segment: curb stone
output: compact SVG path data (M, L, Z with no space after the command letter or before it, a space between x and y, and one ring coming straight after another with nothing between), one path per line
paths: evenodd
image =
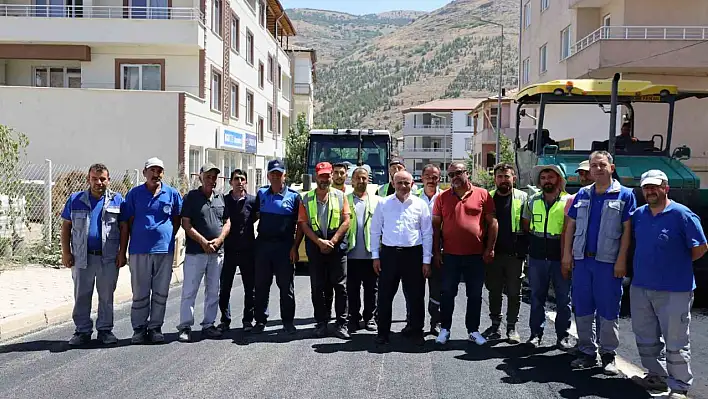
M48 327L66 322L72 320L73 302L71 302L41 310L14 315L0 320L0 343L34 332L42 330ZM116 305L128 302L132 299L132 290L129 283L117 287L114 296L114 305ZM173 268L170 286L180 285L184 280L182 267L181 265ZM97 312L97 299L92 302L92 313Z

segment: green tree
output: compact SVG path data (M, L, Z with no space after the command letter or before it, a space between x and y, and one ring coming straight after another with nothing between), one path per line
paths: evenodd
M6 216L5 222L12 228L11 237L5 237L0 238L0 254L8 255L14 247L15 242L20 239L15 230L16 223L16 219L21 213L20 204L22 199L20 195L22 184L20 162L22 157L29 142L26 135L4 125L0 125L0 194L8 196L9 203L6 214L2 209L0 212Z
M302 184L302 174L305 173L306 163L306 157L309 135L309 130L305 113L301 113L297 115L296 125L290 128L290 131L286 140L286 152L285 161L287 173L287 178L290 184Z
M500 156L501 162L513 165L515 164L515 155L512 149L512 141L502 134L500 137ZM481 187L489 189L494 188L494 178L492 174L486 170L479 170L476 176L472 177L475 183ZM472 170L474 166L473 154L470 154L467 163L468 170Z

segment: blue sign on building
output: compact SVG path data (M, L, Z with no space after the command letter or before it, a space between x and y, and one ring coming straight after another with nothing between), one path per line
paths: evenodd
M244 134L242 133L230 130L224 129L223 132L223 146L230 147L236 149L244 150L245 145L244 140Z
M256 134L246 133L246 141L245 150L247 153L256 154L257 152L257 138Z

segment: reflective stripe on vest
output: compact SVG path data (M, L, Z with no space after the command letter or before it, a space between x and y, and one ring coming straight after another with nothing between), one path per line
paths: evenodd
M517 233L521 232L520 222L521 218L522 203L524 199L522 195L518 194L516 190L513 191L512 206L512 213L513 217L512 222L512 232ZM491 190L489 193L492 198L493 198L497 190Z
M347 195L350 211L350 224L348 234L348 250L350 251L355 247L357 234L358 225L353 192ZM365 210L366 214L364 218L364 241L367 252L371 252L370 243L370 223L373 212L372 202L370 200L370 195L367 195L364 200L365 204Z
M535 236L559 239L563 228L565 214L564 211L566 201L568 197L568 193L562 192L556 202L548 210L547 208L542 193L534 195L530 201L531 202L532 220L530 226L530 230Z
M328 199L329 220L328 227L329 230L336 230L340 227L341 211L336 189L330 188ZM310 222L310 225L314 232L318 233L321 229L318 218L317 203L315 190L312 190L305 195L306 208Z

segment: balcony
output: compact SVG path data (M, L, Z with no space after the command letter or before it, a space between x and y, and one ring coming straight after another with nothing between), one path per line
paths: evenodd
M573 78L585 77L591 71L613 68L623 70L650 72L659 69L668 72L678 68L684 73L705 72L708 64L708 53L692 48L708 38L708 27L656 26L610 26L597 29L571 46L568 59L566 58L568 77Z
M0 41L19 43L28 42L49 44L54 43L96 45L100 44L125 45L170 45L193 46L203 48L204 36L204 16L198 8L184 7L87 6L39 5L15 4L0 4Z
M569 0L569 8L601 8L609 4L612 0Z
M452 126L448 124L404 124L403 129L403 136L437 136L452 135Z
M412 158L423 158L421 159L439 158L441 159L446 158L451 159L451 155L452 151L451 148L429 147L425 147L403 146L402 156L407 159Z
M312 85L308 83L295 83L294 86L294 94L297 95L310 95L312 92Z

